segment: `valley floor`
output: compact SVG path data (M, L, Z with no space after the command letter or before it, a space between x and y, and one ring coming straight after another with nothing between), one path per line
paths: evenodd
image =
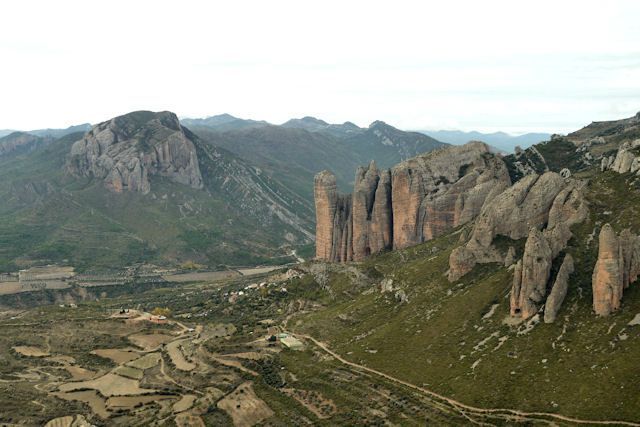
M567 298L562 320L552 326L538 323L506 324L510 275L504 267L482 266L462 282L451 284L440 274L456 234L404 251L385 254L358 265L305 264L252 277L229 277L218 283L186 282L117 294L73 307L54 305L22 310L4 310L0 321L0 424L42 425L56 418L61 423L81 417L97 425L374 425L640 425L640 395L637 365L640 344L639 327L628 324L640 310L638 290L630 291L624 310L607 320L594 318L578 289ZM168 319L149 314L159 307ZM295 350L296 343L286 336L298 337L303 347Z

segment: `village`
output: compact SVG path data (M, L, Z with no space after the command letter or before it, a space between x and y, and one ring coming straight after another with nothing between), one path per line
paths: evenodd
M193 271L188 264L182 267L170 268L147 264L138 264L118 271L106 272L89 271L80 273L76 272L74 267L57 265L35 266L9 273L0 273L0 296L26 292L41 291L47 289L64 290L75 286L83 288L93 288L131 284L185 283L203 281L218 281L237 277L257 275L267 273L283 266L265 267L239 268L214 271L200 270Z

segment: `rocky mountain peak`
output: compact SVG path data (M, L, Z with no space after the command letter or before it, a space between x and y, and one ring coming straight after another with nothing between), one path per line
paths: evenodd
M321 125L328 125L328 123L323 120L310 116L306 116L299 120L306 123L313 123Z
M343 127L355 130L359 130L360 129L357 125L350 121L347 121L342 124Z
M149 175L165 176L173 181L199 189L203 186L198 160L191 133L185 132L175 114L171 112L136 111L93 126L82 139L73 144L67 168L71 175L93 177L103 180L106 187L114 192L135 191L146 193L150 191Z
M310 116L306 116L299 119L291 119L283 124L282 127L300 128L310 130L314 130L323 129L330 125L323 120Z
M376 120L369 125L369 129L375 129L382 130L386 129L393 128L393 127L389 125L385 122L380 120Z

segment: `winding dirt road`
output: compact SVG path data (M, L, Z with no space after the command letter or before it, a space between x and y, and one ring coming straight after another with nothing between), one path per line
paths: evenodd
M473 416L495 418L515 422L535 421L540 422L545 422L551 425L555 425L554 421L560 421L582 425L600 425L629 426L640 427L640 423L624 421L585 420L554 413L538 412L526 412L512 409L500 408L480 408L465 404L454 399L444 396L425 388L394 377L382 372L347 360L332 350L325 344L308 335L290 332L291 335L311 341L317 346L343 364L359 370L367 372L426 394L431 398L448 404L463 416L476 424L485 424L481 421L472 419Z

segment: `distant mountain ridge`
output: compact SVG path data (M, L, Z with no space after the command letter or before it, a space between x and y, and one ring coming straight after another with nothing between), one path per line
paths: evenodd
M91 128L91 124L87 123L78 125L74 125L67 128L52 128L23 131L8 129L0 129L0 138L1 138L16 132L25 133L41 137L59 138L64 136L70 134L77 132L86 132Z
M456 130L439 130L435 131L425 130L421 130L420 132L430 136L440 141L456 145L461 145L471 141L482 141L507 153L512 153L517 145L522 148L526 148L532 145L540 142L550 140L551 134L545 133L528 133L521 135L512 135L504 132L484 133L473 131L468 132Z
M13 271L25 265L67 262L79 268L115 268L147 261L167 265L190 261L214 268L222 264L253 265L268 262L288 262L291 249L312 242L313 214L311 202L249 162L222 148L209 144L180 124L175 114L168 112L137 111L102 122L86 133L78 132L57 139L40 137L26 133L5 137L3 147L9 147L6 139L12 140L11 155L0 155L0 235L3 243L0 252L0 271Z
M354 171L358 166L368 164L372 160L385 169L405 159L448 145L418 132L406 132L395 128L381 121L375 121L367 128L361 128L351 122L339 124L331 124L323 120L308 116L298 119L292 119L280 125L266 124L237 126L231 130L224 122L243 120L224 115L196 122L183 119L181 123L186 126L191 123L190 129L202 139L212 145L224 148L262 168L267 173L294 189L309 201L313 200L312 182L315 174L324 169L330 169L335 172L338 185L345 189L351 186L354 178Z
M180 121L184 126L191 128L204 127L214 129L221 131L225 131L249 128L264 126L270 125L267 122L238 118L226 113L218 115L210 116L206 118L181 118Z
M21 154L27 152L32 151L53 141L53 138L49 137L42 137L34 135L30 133L16 131L0 138L0 157L4 156Z

